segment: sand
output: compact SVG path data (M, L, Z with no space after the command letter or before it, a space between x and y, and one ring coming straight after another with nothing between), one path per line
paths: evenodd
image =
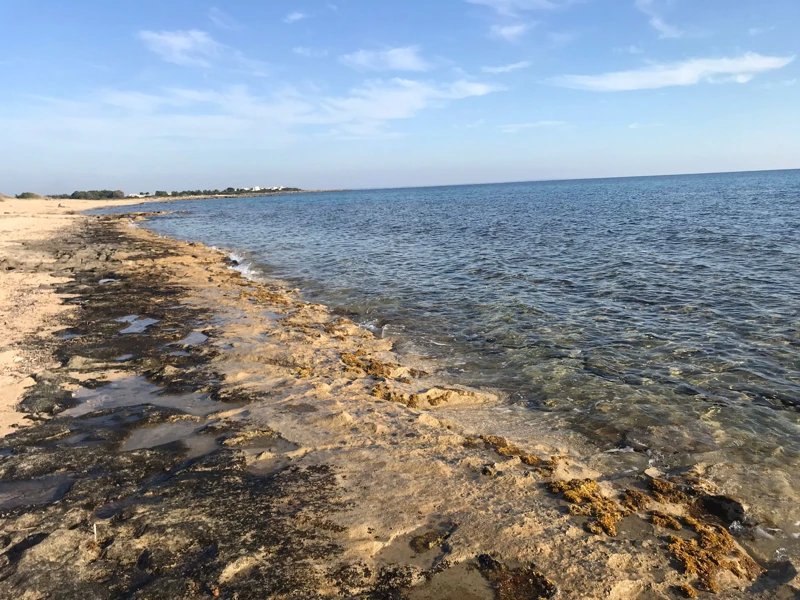
M278 285L244 280L222 253L203 246L162 239L135 226L143 217L86 217L69 213L100 205L87 201L6 201L2 203L0 260L17 268L0 273L3 434L30 425L5 438L12 455L0 462L2 480L43 498L36 507L17 506L0 520L12 556L0 582L0 595L85 597L89 590L105 590L99 597L173 597L586 598L675 598L695 587L728 598L793 598L800 592L796 569L789 560L777 564L747 548L747 536L734 539L725 530L745 510L706 482L702 468L667 475L640 469L624 478L608 479L566 435L529 428L506 440L495 417L507 411L504 398L491 390L456 387L439 378L436 365L395 354L390 341L377 338L323 306L310 304ZM68 327L80 337L60 341L58 331ZM31 477L42 478L41 487L29 491ZM99 523L101 538L93 541L92 523ZM13 408L23 399L27 418ZM134 323L149 325L124 334Z

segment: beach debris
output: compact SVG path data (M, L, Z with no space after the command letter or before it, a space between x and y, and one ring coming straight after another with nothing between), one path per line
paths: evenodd
M598 535L604 533L610 536L617 536L616 523L622 520L625 515L624 509L615 501L603 495L596 481L591 479L575 479L564 481L555 481L548 484L549 490L554 493L560 493L569 503L570 514L578 516L585 516L590 518L586 525L586 529L590 532Z
M744 552L727 530L719 526L706 525L691 517L685 517L683 522L698 534L693 540L672 536L668 548L673 557L682 565L685 573L696 575L706 589L714 593L722 591L717 577L724 571L728 571L740 579L753 581L764 571L749 555Z
M494 589L497 600L548 600L555 597L558 590L556 585L533 565L511 568L487 554L477 556L479 571Z

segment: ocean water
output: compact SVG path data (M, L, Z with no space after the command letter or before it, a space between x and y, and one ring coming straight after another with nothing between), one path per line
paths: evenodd
M778 547L796 547L800 526L800 236L800 171L771 172L397 189L169 203L147 207L174 212L146 224L156 232L240 252L251 271L295 285L307 299L329 305L396 342L398 350L437 359L446 377L456 382L502 389L514 407L512 419L572 433L609 460L597 463L620 472L642 460L665 470L707 464L712 478L728 492L750 501Z

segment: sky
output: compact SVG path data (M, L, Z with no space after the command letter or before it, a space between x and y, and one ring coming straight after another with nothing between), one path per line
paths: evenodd
M382 187L791 168L800 168L800 2L794 0L169 0L0 0L3 39L0 55L0 192L68 193L77 189L122 189L128 192L284 185L313 189Z

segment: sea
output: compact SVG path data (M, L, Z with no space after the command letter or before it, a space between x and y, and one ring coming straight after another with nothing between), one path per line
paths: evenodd
M726 493L745 501L757 522L756 535L771 541L776 556L800 551L800 171L761 172L367 190L149 204L147 210L168 210L145 225L161 235L208 244L232 253L249 276L279 281L299 290L304 299L325 304L384 337L392 339L398 352L432 360L450 382L500 390L507 401L496 422L519 436L561 432L581 446L594 464L611 478L649 467L671 472L697 467Z

